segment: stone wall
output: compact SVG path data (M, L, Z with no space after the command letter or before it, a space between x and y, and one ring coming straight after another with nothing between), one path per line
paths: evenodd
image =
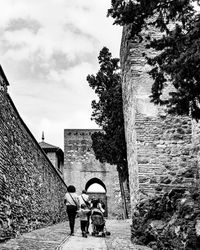
M66 183L71 184L75 186L78 194L81 194L81 191L87 187L88 182L92 183L97 181L105 187L108 205L108 217L121 217L123 212L122 211L122 202L120 192L120 188L118 176L118 173L115 166L104 163L100 163L95 157L94 153L91 147L92 143L91 134L100 130L90 129L65 129L64 132L64 179Z
M8 83L3 71L0 67L0 242L9 238L14 237L21 233L62 221L66 219L65 207L63 201L64 195L66 191L66 185L41 148L19 115L7 91Z
M47 156L55 168L58 169L58 158L56 156L55 152L50 152L46 153L47 155Z
M155 55L154 51L145 49L145 36L147 34L156 37L160 35L155 29L145 30L141 33L144 39L142 42L131 39L129 35L130 31L130 26L124 27L121 46L121 59L123 83L123 99L126 137L128 153L129 177L131 197L131 204L133 208L139 199L148 197L161 191L165 191L174 186L179 187L191 184L197 175L197 160L193 145L193 140L192 123L189 117L168 116L163 107L156 106L150 102L149 96L151 93L152 80L148 73L150 69L143 55L145 53L149 56ZM159 190L157 184L161 184Z
M198 168L197 169L197 179L199 179L200 175L200 122L195 121L197 120L192 120L192 137L193 151L194 149L193 154L196 155L197 159Z
M127 146L127 156L129 176L130 201L131 207L135 207L139 198L139 178L138 173L137 152L137 145L135 125L136 111L136 91L134 82L134 78L132 76L132 72L130 67L131 65L131 61L129 57L129 52L131 43L129 43L129 35L130 31L129 27L124 27L123 32L121 46L120 56L122 71L122 84L123 106L124 117L125 129L125 135Z
M186 117L175 117L168 115L164 117L160 116L152 117L145 116L140 114L141 115L136 116L137 150L137 158L139 170L139 177L140 189L143 195L153 196L161 190L164 192L168 191L173 187L182 187L191 186L197 173L197 161L196 156L194 153L192 142L192 131L191 120Z

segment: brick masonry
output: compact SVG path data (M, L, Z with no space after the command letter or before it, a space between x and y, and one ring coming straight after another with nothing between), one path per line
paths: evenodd
M122 217L122 202L120 192L120 188L119 184L118 173L116 169L116 166L105 163L101 163L95 159L94 153L91 147L92 145L91 134L100 130L90 129L65 129L64 132L64 178L66 183L71 184L75 186L79 195L83 189L87 189L91 183L98 183L103 186L106 190L108 213L108 217ZM101 197L101 194L98 196Z
M191 185L198 176L198 153L199 137L198 126L188 117L181 117L168 115L163 107L156 106L150 102L149 96L151 93L152 80L148 73L150 68L143 55L144 51L149 56L155 55L154 51L145 49L146 40L144 39L140 44L137 39L133 40L129 39L130 30L130 26L126 26L123 30L120 55L121 59L123 83L123 98L126 136L128 154L129 176L131 199L131 204L133 209L139 199L146 198L162 191L165 191L174 187L181 187ZM157 37L161 34L152 28L151 30L144 30L141 35L145 38L145 35L151 33L152 36Z
M63 180L60 176L23 121L17 111L7 91L8 83L1 67L0 70L0 242L9 238L14 237L21 233L65 220L66 218L65 206L63 202L64 195L66 191L66 186Z

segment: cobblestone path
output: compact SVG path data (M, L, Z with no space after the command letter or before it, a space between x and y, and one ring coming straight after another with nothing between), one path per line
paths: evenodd
M137 245L133 245L130 239L131 237L131 231L130 224L130 220L108 220L106 224L107 230L111 232L111 236L107 237L106 240L107 249L110 250L151 250L151 249L146 247Z
M56 249L68 236L69 238L69 229L68 222L64 222L55 225L36 230L33 231L29 233L26 233L16 238L0 244L0 250L52 250ZM76 228L79 227L78 219L76 222Z
M99 237L94 237L90 235L86 238L82 238L79 226L79 221L77 218L76 225L75 236L69 236L69 231L68 222L66 222L33 231L29 233L24 234L15 239L11 239L5 243L0 243L0 250L150 250L149 248L142 246L137 246L132 244L130 240L130 225L129 221L117 220L107 220L106 223L107 230L111 232L111 235L105 238Z
M60 246L59 250L113 250L149 250L151 249L143 246L133 245L130 240L130 224L128 220L124 221L125 220L107 220L106 222L106 226L107 230L111 232L111 235L106 237L107 238L98 237L94 237L89 235L88 238L82 238L80 229L78 229L74 236L69 238Z

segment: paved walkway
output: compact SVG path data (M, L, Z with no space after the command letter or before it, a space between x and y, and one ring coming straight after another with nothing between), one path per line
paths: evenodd
M115 250L151 250L151 249L143 246L133 245L130 240L130 221L126 220L107 220L106 222L106 226L107 230L111 232L111 236L106 236L106 238L98 237L94 237L90 235L86 238L82 238L80 229L76 230L75 236L73 236L67 239L58 249L61 250Z
M79 226L79 221L77 218L76 225L75 236L69 236L69 231L68 222L66 222L55 225L41 229L36 230L29 233L24 234L19 237L0 244L0 249L3 250L149 250L151 249L141 246L137 246L132 244L130 240L130 225L129 221L119 220L107 220L106 223L107 230L111 232L111 235L105 238L99 237L94 237L90 235L86 238L82 238Z
M14 239L12 239L6 242L7 243L0 244L0 250L53 250L65 240L68 235L70 230L69 229L68 222L63 222L65 223L60 223L55 225L32 231L33 232L27 233L26 233ZM78 225L80 224L76 223L76 227L80 226Z

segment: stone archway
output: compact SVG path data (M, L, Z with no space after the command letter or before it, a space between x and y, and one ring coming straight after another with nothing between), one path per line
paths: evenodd
M74 185L76 188L78 194L82 194L81 193L83 189L88 189L88 187L95 183L100 185L105 189L103 193L101 191L98 195L97 193L91 194L91 196L98 196L100 199L103 195L104 201L106 198L106 204L109 218L121 218L123 210L121 199L120 187L118 173L115 165L110 165L107 163L100 163L96 158L92 149L92 142L91 135L102 130L96 129L65 129L64 132L64 179L67 185Z
M91 179L86 183L85 188L85 190L88 190L89 187L94 184L98 184L103 187L103 188L105 191L106 194L107 190L105 185L99 178L95 178L95 177Z
M90 199L100 199L104 205L105 212L104 214L106 218L108 215L107 197L106 192L107 194L107 190L105 185L100 179L96 178L92 178L87 182L85 186L85 190L86 190L90 197Z

